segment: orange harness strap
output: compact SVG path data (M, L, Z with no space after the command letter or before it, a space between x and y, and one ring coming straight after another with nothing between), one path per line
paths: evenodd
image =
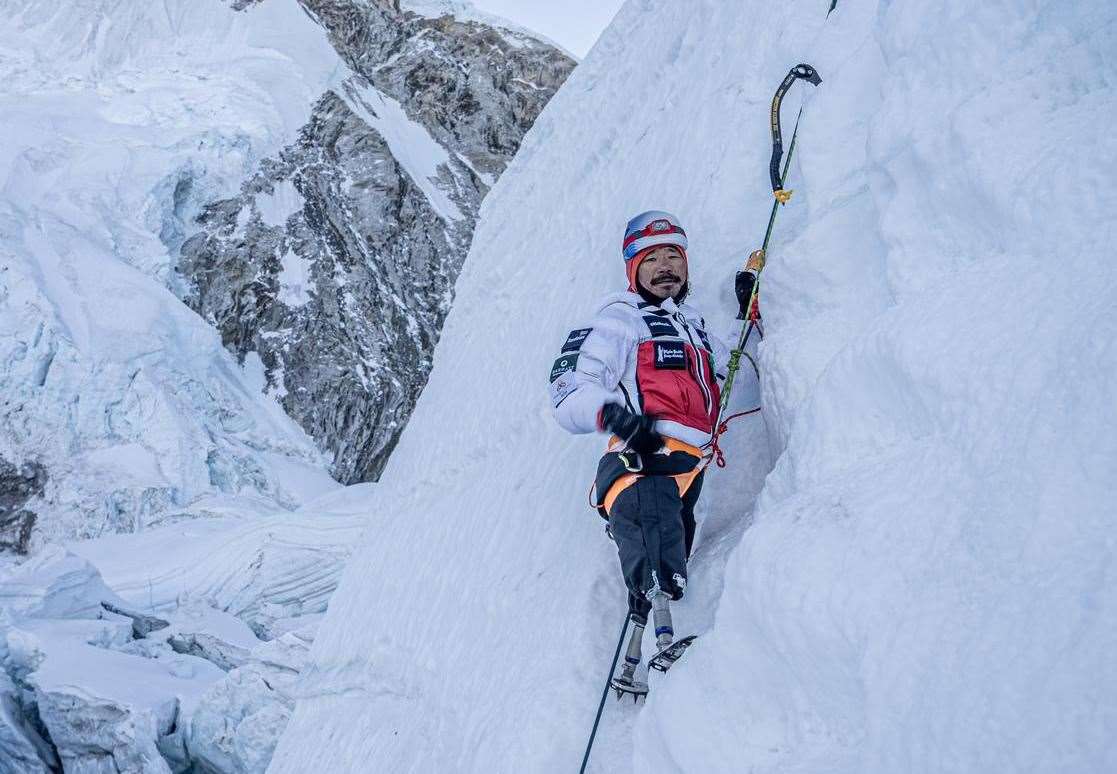
M680 497L685 495L697 477L705 468L708 462L699 448L671 438L665 438L665 446L671 451L682 451L692 455L701 460L692 471L671 476L675 481L679 489ZM616 480L607 492L603 503L606 513L611 513L612 506L618 495L645 475L640 473L629 473ZM613 448L613 442L618 440L614 437L611 441L609 449Z

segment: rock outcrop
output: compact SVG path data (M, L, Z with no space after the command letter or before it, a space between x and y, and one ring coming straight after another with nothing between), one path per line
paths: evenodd
M520 33L446 15L434 19L400 9L397 2L346 0L303 0L303 5L323 27L351 73L337 87L322 95L296 141L262 163L237 196L209 203L195 221L203 229L184 240L179 253L180 291L185 302L218 328L225 344L241 358L258 352L267 372L268 390L333 459L332 474L345 484L378 477L429 375L433 349L451 300L453 285L466 254L481 201L517 149L525 132L573 67L573 61L552 46Z
M430 371L430 358L482 199L573 62L553 47L520 33L449 15L431 18L374 0L235 0L128 5L108 0L89 0L60 15L50 0L18 0L0 21L5 77L0 82L5 139L0 158L0 460L0 551L29 553L51 542L146 530L162 524L239 513L291 510L342 482L376 477Z
M44 467L33 462L18 466L0 457L0 549L10 549L20 554L27 553L37 516L34 510L27 507L28 501L41 494L47 480L47 473Z

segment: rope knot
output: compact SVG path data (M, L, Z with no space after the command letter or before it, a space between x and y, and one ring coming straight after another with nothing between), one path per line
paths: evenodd
M718 425L711 441L711 450L717 467L724 469L727 465L724 453L720 447L719 442L721 435L727 431L729 422L734 419L760 412L761 408L759 406L753 409L733 414L726 418Z

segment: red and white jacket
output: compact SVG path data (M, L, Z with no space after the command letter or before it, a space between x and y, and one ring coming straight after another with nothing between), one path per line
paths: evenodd
M720 400L719 382L724 380L729 356L728 346L707 331L704 319L693 308L666 298L658 307L647 302L639 294L627 291L607 296L589 327L575 329L569 335L550 373L550 392L555 416L560 425L572 433L599 432L598 415L605 403L620 403L635 413L657 416L655 427L660 434L697 447L705 446L712 437Z

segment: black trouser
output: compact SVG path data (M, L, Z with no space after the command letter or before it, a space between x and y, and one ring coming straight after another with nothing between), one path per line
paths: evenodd
M617 545L622 573L628 589L629 611L636 621L645 623L651 606L646 593L657 586L675 599L680 598L685 590L686 564L691 551L696 525L693 511L701 492L704 472L696 477L684 497L680 497L675 480L669 476L651 475L641 478L618 495L612 506L609 522L612 535Z

